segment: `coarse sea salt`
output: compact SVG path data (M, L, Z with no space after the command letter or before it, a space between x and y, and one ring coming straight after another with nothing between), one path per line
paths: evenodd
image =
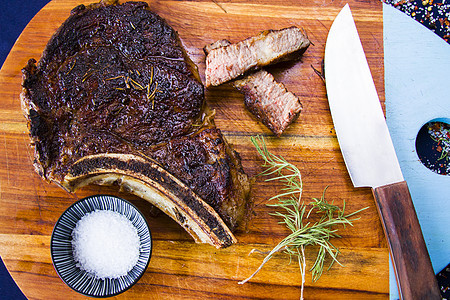
M77 263L77 266L99 278L115 278L126 275L136 264L139 258L140 242L137 230L130 220L124 216L116 212L107 210L96 210L82 217L77 223L72 233L72 242L74 258Z

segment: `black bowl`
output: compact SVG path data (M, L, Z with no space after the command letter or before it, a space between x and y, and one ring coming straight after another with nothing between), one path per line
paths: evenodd
M438 141L430 135L429 127L434 128L434 132L443 132L445 129L447 133L450 128L450 120L442 118L440 119L436 119L426 123L422 127L419 131L416 138L416 152L422 164L429 169L438 174L450 176L450 156L446 153L442 153L446 150L442 146L444 145L442 141Z
M132 204L128 201L114 196L102 195L96 195L81 199L73 204L63 213L54 226L50 245L52 262L60 278L71 288L75 291L84 295L94 297L109 297L122 293L134 285L143 275L149 263L152 249L152 240L150 231L145 218L139 210ZM96 210L110 210L121 214L128 218L136 228L140 239L140 252L137 264L125 275L115 278L98 278L93 274L85 271L78 267L73 255L72 240L72 232L75 227L77 222L85 215Z

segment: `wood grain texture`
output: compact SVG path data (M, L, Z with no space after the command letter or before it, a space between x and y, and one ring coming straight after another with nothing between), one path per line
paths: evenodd
M442 299L435 275L420 226L406 181L396 183L375 188L373 192L380 214L388 242L400 294L402 299Z
M20 108L21 70L29 58L39 58L48 40L76 5L90 1L56 0L49 3L29 24L17 41L0 72L0 254L12 276L29 299L53 299L62 293L72 299L83 298L68 288L58 277L51 263L49 241L54 224L63 211L78 198L99 193L117 195L133 202L146 215L154 240L153 255L147 271L138 284L116 298L177 299L192 299L211 298L298 299L300 295L300 273L295 263L289 264L289 258L278 254L247 284L238 286L237 282L247 277L259 266L263 257L257 254L247 255L254 247L267 252L289 232L280 226L265 205L267 198L275 194L280 186L265 183L261 178L257 178L253 189L254 211L247 225L236 232L238 244L221 251L207 245L196 244L186 232L167 216L156 213L150 204L134 196L122 193L111 187L88 186L75 194L68 194L55 185L46 183L34 172L26 123ZM316 0L308 1L281 0L243 1L206 1L148 1L152 10L161 15L177 31L190 57L198 66L202 80L204 80L204 45L223 38L236 42L267 29L279 29L294 25L305 28L313 44L298 62L284 63L267 69L281 82L301 99L304 108L298 120L287 129L281 138L276 138L245 109L242 96L229 85L206 89L206 99L209 105L216 110L216 124L241 155L245 171L252 177L262 171L261 160L250 141L250 136L260 134L265 136L270 150L297 165L303 174L304 190L303 197L307 202L313 197L320 197L325 187L329 186L326 197L340 206L345 199L348 213L368 206L354 226L341 229L342 238L334 242L341 250L340 260L344 266L335 265L315 283L307 275L305 299L386 299L389 291L388 251L381 225L370 189L353 189L340 152L328 106L324 84L311 67L320 68L328 31L334 18L347 1ZM349 1L381 101L384 103L384 86L382 4L375 0ZM310 249L307 260L311 264L314 253Z

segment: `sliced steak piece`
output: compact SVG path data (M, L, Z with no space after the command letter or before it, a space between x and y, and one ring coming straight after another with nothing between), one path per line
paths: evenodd
M298 116L302 108L300 101L293 93L288 91L282 83L278 83L272 75L264 70L261 70L248 75L242 79L233 82L234 87L243 94L246 107L251 112L276 135L280 136L283 132Z
M232 44L229 40L223 39L219 40L218 40L215 42L207 45L203 48L205 55L208 55L212 50L217 49L219 48L228 46Z
M206 241L218 247L227 246L236 241L230 230L235 230L246 214L249 186L248 179L243 170L239 156L227 143L220 131L214 124L214 114L206 106L203 87L196 67L186 54L176 33L161 17L149 10L148 4L141 2L129 2L121 4L113 0L105 1L87 6L81 5L72 10L71 14L49 41L38 63L32 58L23 70L22 108L28 121L32 146L35 154L34 166L43 179L54 182L71 191L88 183L117 184L153 203L171 216L198 241ZM173 184L162 183L161 178L169 178Z
M206 67L205 74L206 86L216 86L238 77L250 70L255 70L270 64L284 59L289 56L304 52L310 44L309 40L302 30L294 26L279 30L267 30L262 32L256 36L248 38L240 42L223 47L219 47L210 51L206 58Z
M288 91L282 83L276 82L274 76L262 69L252 73L249 73L242 78L232 81L233 86L244 95L245 105L250 112L276 135L280 136L283 132L298 116L302 110L302 106L300 100L293 93ZM228 40L219 40L204 47L204 51L207 55L214 49L231 45Z

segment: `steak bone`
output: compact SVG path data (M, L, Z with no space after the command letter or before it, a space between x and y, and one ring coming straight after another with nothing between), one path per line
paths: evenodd
M126 191L144 199L163 211L185 229L197 243L207 243L221 249L237 242L233 234L212 207L205 202L188 187L178 179L154 162L131 154L98 154L84 157L75 162L70 168L62 183L63 187L71 192L83 186L93 183L103 185L118 185Z

